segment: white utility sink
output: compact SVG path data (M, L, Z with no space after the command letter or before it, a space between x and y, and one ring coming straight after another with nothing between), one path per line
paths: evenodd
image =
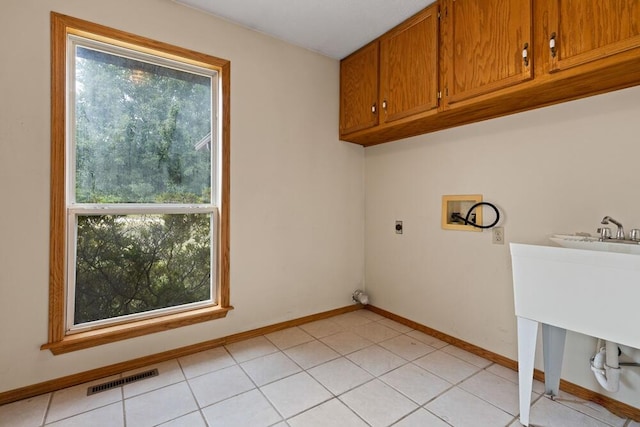
M565 247L557 247L511 243L515 312L518 323L518 349L520 396L520 422L525 426L529 425L529 414L533 368L538 325L542 323L545 378L545 393L557 396L566 330L572 331L640 349L640 334L637 329L640 324L640 311L637 307L640 296L640 245L634 244L599 242L597 238L555 235L551 240Z
M559 245L566 248L611 252L623 253L640 255L640 242L627 240L623 241L614 240L610 241L600 241L598 237L574 235L557 234L550 237L550 240Z

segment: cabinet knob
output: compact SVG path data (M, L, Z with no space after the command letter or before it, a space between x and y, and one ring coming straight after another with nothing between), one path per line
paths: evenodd
M525 66L528 66L529 64L528 52L529 44L527 43L525 43L523 47L522 56L524 63Z
M555 58L557 50L556 49L556 33L554 32L553 31L550 37L549 44L551 55L551 56Z
M382 104L382 108L385 110L387 110L387 101L385 100L383 100Z
M377 112L377 104L374 102L371 107L371 112L372 114L376 114Z

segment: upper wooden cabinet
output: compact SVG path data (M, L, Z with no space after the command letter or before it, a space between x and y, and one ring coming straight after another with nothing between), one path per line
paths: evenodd
M340 134L342 135L373 127L378 124L378 79L379 57L379 43L376 41L364 47L341 61L340 72Z
M367 45L341 61L340 76L340 136L368 129L431 110L435 110L438 105L438 5L435 4L415 15L377 40Z
M440 0L342 61L341 68L341 114L340 135L342 139L367 146L413 136L628 87L640 85L640 0Z
M541 13L541 20L549 19L546 28L546 35L549 45L545 50L550 62L548 71L553 72L567 69L580 65L603 59L621 52L640 47L640 0L545 0L544 5L545 9Z
M381 121L387 123L437 108L438 104L438 9L436 5L424 10L380 38L380 51L381 55L380 70L380 89Z
M444 0L442 5L443 53L442 70L445 107L458 102L520 83L532 78L532 7L531 0Z

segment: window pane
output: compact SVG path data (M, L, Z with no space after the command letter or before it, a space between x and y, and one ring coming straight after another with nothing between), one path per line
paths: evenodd
M76 45L75 104L75 150L76 172L75 201L81 203L211 203L211 157L212 77L197 74Z
M78 217L76 275L74 324L79 324L197 302L211 300L211 214L163 214L159 215L110 215Z

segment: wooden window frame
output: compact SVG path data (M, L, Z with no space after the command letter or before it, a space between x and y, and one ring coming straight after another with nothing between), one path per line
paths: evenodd
M231 308L229 283L230 263L229 203L230 199L230 65L229 61L75 18L52 12L51 17L51 167L50 236L49 319L48 342L40 346L42 350L48 349L54 354L60 354L179 327L224 317ZM221 95L217 125L221 127L219 147L220 181L220 204L218 208L216 261L217 265L216 290L216 305L139 320L135 320L77 333L66 334L66 238L67 234L66 175L66 105L67 89L66 76L67 36L72 34L171 59L175 59L202 67L216 70L219 74Z

